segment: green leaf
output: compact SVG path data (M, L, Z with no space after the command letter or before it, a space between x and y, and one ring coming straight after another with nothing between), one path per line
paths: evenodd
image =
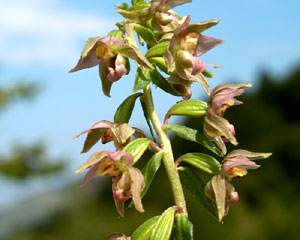
M207 173L215 175L219 174L221 167L221 165L216 159L209 155L202 153L188 153L183 155L176 161L179 162L184 162L189 164Z
M102 85L102 90L104 95L108 97L110 97L110 92L112 84L112 82L107 79L108 69L106 63L103 61L101 61L99 65L99 73Z
M159 216L156 216L151 218L146 221L135 230L132 234L131 239L134 240L148 240L151 234L153 228L157 222L159 218Z
M137 23L133 25L134 30L145 40L149 47L151 47L157 44L157 42L155 38L155 36L152 30L143 26L144 25L138 24Z
M175 236L176 240L193 240L193 225L189 220L186 214L176 213L175 218L176 227Z
M142 199L143 198L147 192L150 186L155 175L161 164L163 156L163 152L159 152L155 154L152 157L146 165L142 170L142 174L144 175L145 186L141 194Z
M122 39L123 33L122 31L118 30L113 30L107 34L109 35L107 36L111 36L117 38Z
M145 118L150 131L152 137L154 142L156 142L156 138L150 121L150 116L147 109L144 99L143 95L141 98L140 96L140 100L144 115Z
M174 216L176 209L175 207L171 207L166 210L163 213L159 218L156 224L155 225L151 235L150 240L169 240L171 235L174 222Z
M163 57L167 50L170 44L170 43L168 40L167 42L163 42L156 44L148 50L146 54L144 55L148 58L157 57Z
M85 153L89 151L100 139L102 135L107 129L105 128L101 128L99 129L94 129L89 132L84 143L83 149L82 149L81 153Z
M167 74L168 74L168 67L163 57L153 57L148 59L150 63L154 64L161 70Z
M126 98L118 108L114 116L114 122L117 123L128 123L132 114L133 109L135 105L136 99L142 95L142 93L136 93Z
M129 143L123 148L123 152L127 152L132 154L134 157L134 162L131 164L133 165L136 163L147 149L149 145L150 145L152 141L146 138L139 138Z
M132 91L135 92L139 90L144 89L151 81L151 70L143 68L138 68L136 73L134 87Z
M194 100L188 100L182 101L172 106L169 110L165 117L165 122L168 120L171 115L184 115L194 117L200 117L206 114L206 113L208 109L208 104L205 102L200 100L196 100L192 99Z
M210 78L215 78L215 77L212 73L205 69L202 73L205 77Z
M180 175L181 180L183 185L202 205L214 218L218 219L218 214L216 206L216 204L206 196L204 191L205 187L205 184L195 171L187 167L181 167L179 168L178 168Z
M164 128L171 131L178 136L184 139L198 143L202 145L214 153L221 157L223 157L223 153L203 134L199 131L195 129L190 128L185 126L179 125L166 125Z
M131 0L132 5L136 5L135 4L140 2L144 2L144 0Z
M171 94L175 96L181 96L181 94L179 93L174 89L172 87L165 78L161 75L157 69L154 69L152 72L152 76L151 80L156 86L160 88L166 92Z

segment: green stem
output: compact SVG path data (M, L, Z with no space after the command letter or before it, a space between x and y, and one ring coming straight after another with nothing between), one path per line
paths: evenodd
M170 140L169 139L166 132L162 129L162 125L158 117L154 107L150 84L144 89L144 98L148 113L149 113L151 121L160 141L163 152L163 160L166 170L171 186L174 198L175 204L183 209L186 214L187 212L186 205L182 187L180 179L174 161L173 153Z

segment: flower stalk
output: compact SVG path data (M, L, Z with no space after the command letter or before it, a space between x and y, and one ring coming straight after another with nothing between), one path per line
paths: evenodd
M150 84L144 90L144 98L149 116L160 141L163 152L163 161L170 183L174 198L175 204L184 210L185 213L187 214L186 204L182 186L175 164L174 159L171 143L166 132L163 130L162 125L159 119L154 106Z

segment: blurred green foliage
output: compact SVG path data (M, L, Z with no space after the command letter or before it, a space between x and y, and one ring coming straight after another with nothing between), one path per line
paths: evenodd
M65 160L55 160L57 163L50 159L46 151L46 146L42 144L38 143L31 146L16 145L11 149L11 153L7 156L0 155L0 174L9 179L19 180L20 181L29 178L56 173L64 169L65 165Z
M230 109L226 114L226 118L235 125L239 147L255 151L273 152L273 156L267 160L258 161L263 166L255 171L250 172L246 177L232 181L240 195L239 203L231 207L229 214L224 220L224 224L219 223L203 210L199 203L186 192L190 217L195 229L195 240L201 239L246 240L265 240L300 239L300 231L299 227L300 217L300 195L299 191L300 149L299 145L300 141L300 68L296 68L278 79L268 73L263 73L256 83L260 83L251 91L239 98L244 104ZM13 240L57 240L64 239L88 240L105 239L111 232L122 232L128 235L147 218L159 214L165 209L173 204L169 187L168 181L164 176L164 171L161 167L158 174L143 201L146 213L140 214L131 209L125 213L125 219L118 218L112 200L110 183L100 181L106 178L96 178L81 189L77 186L71 186L65 190L70 192L72 198L68 200L68 207L58 215L34 226L26 232L16 233L8 239ZM199 145L174 137L174 150L177 157L187 152L197 152L206 151ZM195 128L202 126L199 119L189 119L185 125ZM208 175L203 174L203 178L208 179Z
M0 154L0 174L8 179L21 180L38 176L51 174L59 172L66 166L63 160L56 161L57 163L53 162L47 155L46 150L46 146L42 144L38 143L31 146L25 145L16 145L10 150L10 154L6 156ZM26 99L31 99L37 95L40 89L39 85L32 83L27 83L20 81L19 82L12 84L9 86L0 86L0 113L2 113L5 109L18 101L23 101Z
M38 92L39 88L36 84L30 83L19 82L10 86L6 87L0 85L0 114L8 105L13 103L19 100L30 99L35 96Z

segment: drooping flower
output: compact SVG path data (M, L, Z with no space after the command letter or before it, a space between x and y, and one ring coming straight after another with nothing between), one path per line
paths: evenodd
M261 167L251 160L259 159L263 159L269 157L272 153L260 153L252 152L244 150L234 150L227 155L222 162L222 166L220 174L213 177L207 184L205 188L205 193L207 197L216 202L219 219L219 221L222 221L222 218L228 214L229 206L238 202L239 198L238 192L235 190L234 186L230 183L234 177L244 177L247 173L247 169L255 169Z
M127 123L113 123L109 121L100 121L95 123L92 127L82 132L73 138L77 138L83 134L88 133L87 137L85 141L83 149L81 153L84 153L88 151L101 139L103 144L113 141L115 146L117 150L122 150L125 145L131 141L131 137L133 136L137 138L145 137L144 133L139 129L130 127Z
M105 95L109 96L110 92L110 88L112 83L119 80L123 76L128 73L129 69L127 65L128 57L136 61L138 65L146 68L153 69L153 67L139 50L134 46L127 44L121 39L111 36L106 37L98 38L92 38L88 39L82 52L79 60L76 66L69 71L70 73L87 68L93 67L99 65L100 71L100 75L102 82L103 87L103 91Z
M238 177L242 177L246 175L247 175L247 170L252 169L256 169L260 167L260 165L257 165L253 160L267 158L272 154L270 153L257 153L244 150L235 150L227 154L227 155L224 159L222 164L222 168L221 172L226 179L226 180L230 182L233 178Z
M84 179L81 184L82 185L84 184L93 177L97 175L106 176L111 176L113 180L113 197L118 211L121 216L124 216L124 204L126 200L132 198L135 207L138 211L143 212L143 206L142 206L140 194L144 187L144 178L142 174L139 169L130 166L134 159L133 155L129 153L119 151L115 152L101 151L96 151L75 173L80 173L87 169L89 169Z
M216 87L212 92L210 98L210 107L205 117L204 124L204 133L210 140L215 142L220 149L222 150L223 154L226 154L227 150L224 142L230 141L233 145L237 145L238 143L235 137L235 130L233 125L228 122L223 116L226 110L231 106L242 104L242 102L235 99L234 97L238 96L244 93L244 88L251 87L253 84L223 84Z
M201 61L199 58L201 56L211 49L223 43L223 40L217 39L207 36L203 35L202 32L215 25L220 21L216 20L213 20L205 22L190 24L191 17L189 15L182 24L177 28L172 37L170 43L169 47L165 56L165 60L168 65L169 72L177 74L180 79L181 77L183 84L187 85L183 81L197 82L201 84L209 95L210 90L209 85L202 73L205 69L207 64ZM215 65L210 65L215 67L219 67L221 66Z

